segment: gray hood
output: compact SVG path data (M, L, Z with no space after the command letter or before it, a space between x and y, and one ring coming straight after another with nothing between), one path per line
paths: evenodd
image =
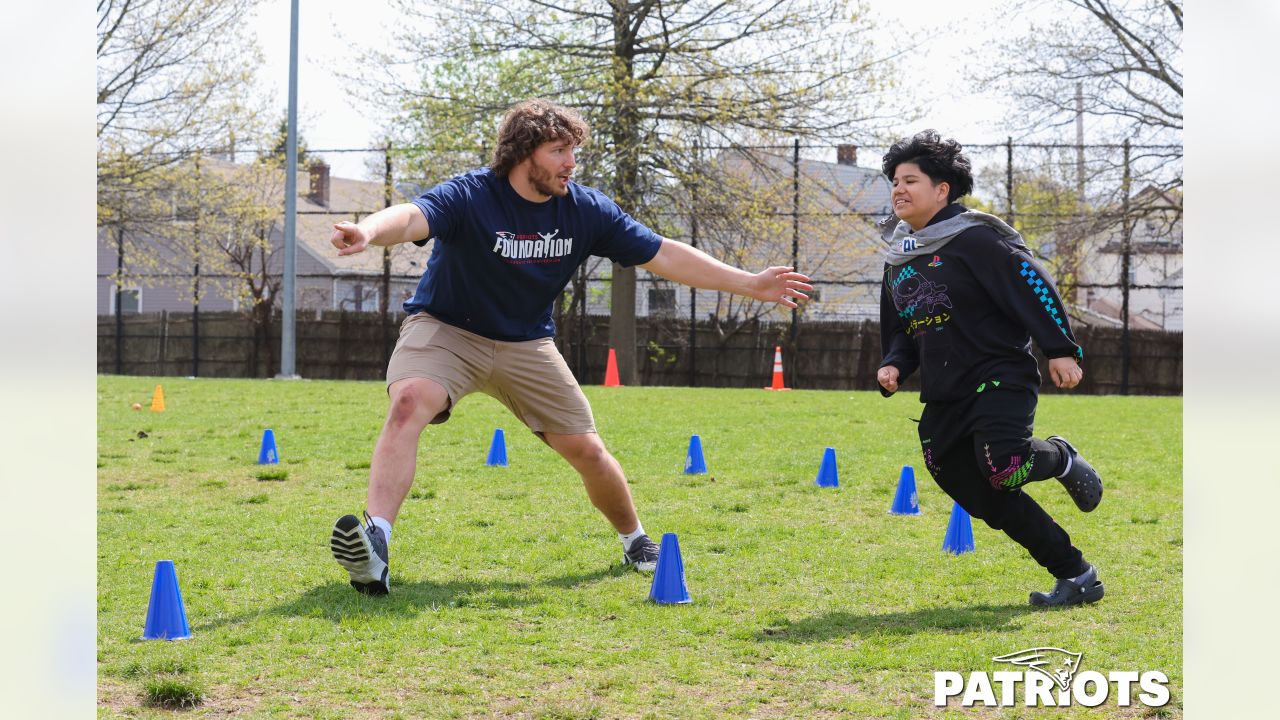
M887 245L885 252L886 261L891 265L898 266L909 262L912 258L935 253L959 234L973 227L989 226L1014 246L1024 250L1028 249L1020 234L1005 222L995 216L975 210L966 210L960 214L913 232L908 224L892 214L878 223L882 238Z

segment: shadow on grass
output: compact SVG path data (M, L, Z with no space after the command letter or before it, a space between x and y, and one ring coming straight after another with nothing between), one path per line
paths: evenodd
M334 582L312 587L291 601L259 611L223 617L191 628L193 632L202 632L272 616L322 618L337 623L352 616L414 616L426 611L437 611L448 608L482 607L487 608L513 608L539 604L546 600L543 590L549 588L571 589L589 583L626 574L630 570L618 564L589 572L570 574L536 581L460 580L441 583L429 581L396 583L393 577L390 595L371 597L358 594L348 583Z
M789 642L819 642L852 635L910 635L921 632L938 633L984 631L1006 631L1019 629L1010 622L1020 616L1037 610L1027 605L979 605L975 606L924 609L908 612L861 615L845 612L836 612L764 628L755 634L758 641Z

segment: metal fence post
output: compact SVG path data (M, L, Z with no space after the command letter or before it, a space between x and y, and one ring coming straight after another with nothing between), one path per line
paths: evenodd
M697 288L690 284L689 327L689 386L697 387L696 363L697 345L696 318L697 320L696 308ZM690 226L691 230L690 239L691 247L696 249L698 245L698 218L699 212L697 190L697 184L695 180L690 187ZM700 159L698 139L694 138L694 154L695 161Z
M384 246L382 262L382 290L380 304L382 347L384 364L389 363L391 351L390 326L391 261L390 257L391 251L390 246ZM393 197L393 172L391 150L391 145L388 140L384 148L384 208L391 208Z
M1122 328L1121 346L1122 360L1120 391L1122 395L1128 395L1131 358L1130 322L1130 274L1132 259L1131 237L1132 229L1130 217L1131 165L1131 154L1130 140L1126 138L1123 144L1122 212L1122 257L1121 272L1122 308L1121 312Z
M115 374L123 374L123 349L124 335L122 305L124 264L124 228L123 224L118 223L116 227L117 233L117 260L115 317Z
M201 224L203 204L196 202L195 214L193 251L194 259L193 265L192 296L192 377L199 377L199 324L200 302L200 258ZM201 155L198 151L195 158L196 182L197 187L203 187L201 175Z
M799 235L800 199L800 140L796 137L793 148L793 196L792 219L792 242L791 265L794 270L798 270ZM793 350L796 342L798 327L798 308L791 308L790 342ZM792 377L794 382L794 369Z

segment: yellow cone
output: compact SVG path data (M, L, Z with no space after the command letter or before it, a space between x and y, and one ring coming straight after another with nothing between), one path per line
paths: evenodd
M164 393L161 385L157 385L152 400L151 407L151 411L156 412L161 412L165 411Z

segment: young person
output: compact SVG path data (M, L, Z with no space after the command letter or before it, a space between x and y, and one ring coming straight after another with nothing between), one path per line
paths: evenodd
M357 591L378 596L389 591L388 545L397 513L415 477L418 442L426 425L444 423L464 396L477 391L492 395L580 473L589 499L620 535L625 563L651 573L659 550L641 526L622 468L599 439L589 403L553 342L552 308L575 271L591 256L602 256L687 285L735 293L792 307L811 289L807 277L787 267L771 267L753 274L725 265L691 246L663 238L628 215L602 193L572 182L576 149L588 139L588 127L575 111L543 100L529 100L511 107L502 120L491 165L443 182L413 201L376 212L358 223L335 224L331 242L343 257L370 247L436 239L415 295L404 304L407 314L386 374L390 408L372 457L364 525L354 514L338 518L331 536L331 551Z
M880 224L888 248L881 293L882 363L876 376L886 398L917 368L921 374L920 400L925 404L918 430L926 467L940 487L967 512L1021 544L1057 581L1050 593L1031 592L1031 605L1052 608L1098 601L1105 592L1095 567L1086 562L1066 531L1023 489L1028 483L1057 477L1081 511L1091 512L1102 499L1102 482L1092 467L1060 435L1039 439L1032 436L1040 376L1030 343L1033 338L1049 360L1049 375L1056 386L1067 390L1079 384L1083 354L1072 333L1067 314L1052 280L1014 229L994 216L964 208L955 201L972 190L971 164L958 143L929 129L894 144L883 158L882 172L891 180L894 214Z

